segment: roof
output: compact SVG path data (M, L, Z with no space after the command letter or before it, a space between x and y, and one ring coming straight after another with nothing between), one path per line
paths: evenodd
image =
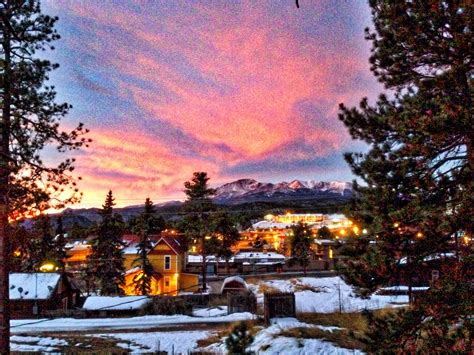
M224 279L221 289L221 294L224 289L225 289L227 284L234 282L236 282L242 285L244 289L247 289L247 285L245 281L242 277L238 276L231 276L233 277L228 277Z
M260 221L255 223L251 226L255 229L267 229L271 228L282 229L287 229L296 224L294 223L284 223L269 221Z
M285 256L284 255L273 252L240 252L235 255L235 259L271 259L284 260Z
M122 297L106 296L88 296L82 308L85 310L135 310L144 308L147 304L151 302L150 298L143 296L126 296Z
M155 242L152 241L153 245L153 248L157 245L163 242L169 246L176 254L181 254L187 251L177 238L169 236L164 236L162 237L161 237ZM138 242L131 242L122 250L124 255L137 254L137 250Z
M181 254L187 251L187 250L177 238L170 236L163 236L158 239L158 240L155 245L155 246L163 242L169 246L176 254Z
M57 286L61 276L59 273L10 273L9 278L10 285L9 296L11 300L17 300L21 299L28 300L33 300L48 299L53 295L54 291Z

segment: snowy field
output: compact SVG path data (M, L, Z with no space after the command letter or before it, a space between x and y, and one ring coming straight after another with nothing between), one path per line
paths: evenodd
M340 277L328 277L324 278L304 277L285 280L270 280L260 281L256 284L249 284L249 288L257 295L257 299L259 303L263 303L263 295L262 290L265 288L275 289L286 292L295 292L296 308L297 312L310 312L327 313L339 311L340 304L343 312L354 312L366 309L377 309L389 307L395 307L408 303L408 296L402 295L393 296L383 295L374 295L367 299L362 299L356 295L353 288L345 283Z
M11 351L26 352L56 353L59 349L58 350L58 346L67 346L68 344L66 340L48 337L26 336L21 336L15 335L10 337L11 345Z
M195 317L183 315L162 316L158 315L126 318L91 318L85 319L63 318L48 320L11 320L12 329L12 333L30 333L58 331L81 331L127 329L142 329L159 327L174 326L182 324L205 323L211 323L230 322L255 319L256 316L247 312L228 315L205 317Z
M206 331L179 331L179 332L125 333L119 333L92 335L93 336L105 338L113 338L118 340L118 346L128 350L133 354L148 353L152 352L165 351L171 354L187 354L197 348L197 341L203 339L207 338L213 333Z
M301 322L294 318L280 318L272 320L272 324L268 327L261 330L255 335L254 340L249 350L253 351L258 354L342 354L364 354L358 350L347 349L339 347L329 342L318 339L300 339L289 337L278 336L282 331L294 328L312 327L321 329L327 331L332 331L340 329L336 327L327 327L309 324ZM220 354L226 354L225 339L222 339L221 343L213 344L199 350Z
M212 328L212 324L256 319L256 315L249 313L240 313L228 315L226 305L208 308L196 308L191 316L181 315L163 316L157 315L126 318L102 318L84 319L62 318L50 320L12 320L12 351L24 352L59 353L62 346L68 346L67 340L46 336L37 336L42 332L64 332L67 339L67 332L83 331L86 338L104 338L113 340L118 346L134 354L165 351L169 353L182 354L198 350L221 354L226 354L225 339L201 349L197 349L197 341L217 335L217 330ZM400 306L408 302L407 296L401 295L394 296L374 295L368 299L362 299L355 294L354 289L338 277L317 278L311 277L302 277L286 280L266 280L248 284L249 288L257 295L258 302L263 302L263 291L272 289L295 292L296 306L298 312L318 312L325 313L339 311L340 305L344 312L352 312L361 310ZM293 318L272 319L272 324L266 328L261 327L256 334L250 350L260 354L362 354L357 350L345 349L327 341L319 339L304 339L280 336L282 331L294 328L309 327L319 328L325 331L335 331L338 327L326 327L301 322ZM155 328L197 324L207 323L211 326L205 330L194 330L188 326L181 331L160 331ZM150 332L144 331L150 328Z

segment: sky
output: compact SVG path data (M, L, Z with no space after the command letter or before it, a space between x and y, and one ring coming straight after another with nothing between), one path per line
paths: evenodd
M343 152L364 150L362 143L351 140L345 127L337 118L339 102L353 107L364 97L374 98L382 89L369 70L370 44L364 40L364 28L370 25L370 12L365 0L300 0L298 10L293 0L132 1L46 0L42 3L44 13L59 16L57 28L62 37L55 45L56 50L46 55L61 66L50 77L58 92L58 101L70 102L74 107L62 123L65 130L82 121L90 130L91 146L77 155L76 173L82 177L79 187L84 194L81 206L99 206L111 188L119 206L140 204L149 196L156 204L183 197L183 184L196 171L207 171L213 187L241 178L253 178L266 183L302 179L350 181L354 178L343 158Z

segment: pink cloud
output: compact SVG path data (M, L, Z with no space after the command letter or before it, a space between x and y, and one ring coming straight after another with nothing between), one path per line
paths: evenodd
M91 151L81 160L79 169L84 176L83 189L92 196L103 195L108 188L120 190L128 198L136 197L135 191L156 191L160 194L177 195L184 181L196 170L206 170L218 181L226 181L229 177L222 171L249 161L262 161L268 158L292 161L326 157L350 149L352 143L345 129L337 119L337 108L340 101L353 103L364 96L372 96L375 90L368 71L367 53L359 42L352 47L346 33L336 33L347 24L337 18L325 23L329 1L312 2L304 14L289 6L268 2L216 3L212 6L191 2L158 2L149 7L134 5L115 6L113 2L94 2L61 1L50 4L72 19L81 36L66 39L70 50L89 58L83 70L98 69L111 74L107 77L116 90L116 97L129 103L133 113L111 121L110 126L101 126L99 117L95 119L96 126L90 126L95 142ZM160 128L165 126L179 133L179 137L159 136ZM325 37L316 32L309 35L302 30L310 25L313 20L315 29L324 28ZM147 125L157 125L153 134L143 127L140 114L146 117ZM326 36L334 25L333 44ZM124 127L124 131L116 132L117 127ZM350 7L344 6L341 11L349 11Z

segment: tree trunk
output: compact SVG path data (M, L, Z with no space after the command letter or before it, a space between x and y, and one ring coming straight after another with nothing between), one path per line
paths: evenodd
M8 223L9 203L8 199L9 179L9 159L10 155L9 148L11 105L11 59L10 54L11 50L10 35L8 26L4 24L3 42L4 60L3 95L2 120L0 126L1 130L0 139L1 139L0 146L1 151L0 160L0 354L9 354L10 320L9 295L9 244ZM8 1L5 5L5 11L2 19L4 23L8 20L6 13L8 12Z

